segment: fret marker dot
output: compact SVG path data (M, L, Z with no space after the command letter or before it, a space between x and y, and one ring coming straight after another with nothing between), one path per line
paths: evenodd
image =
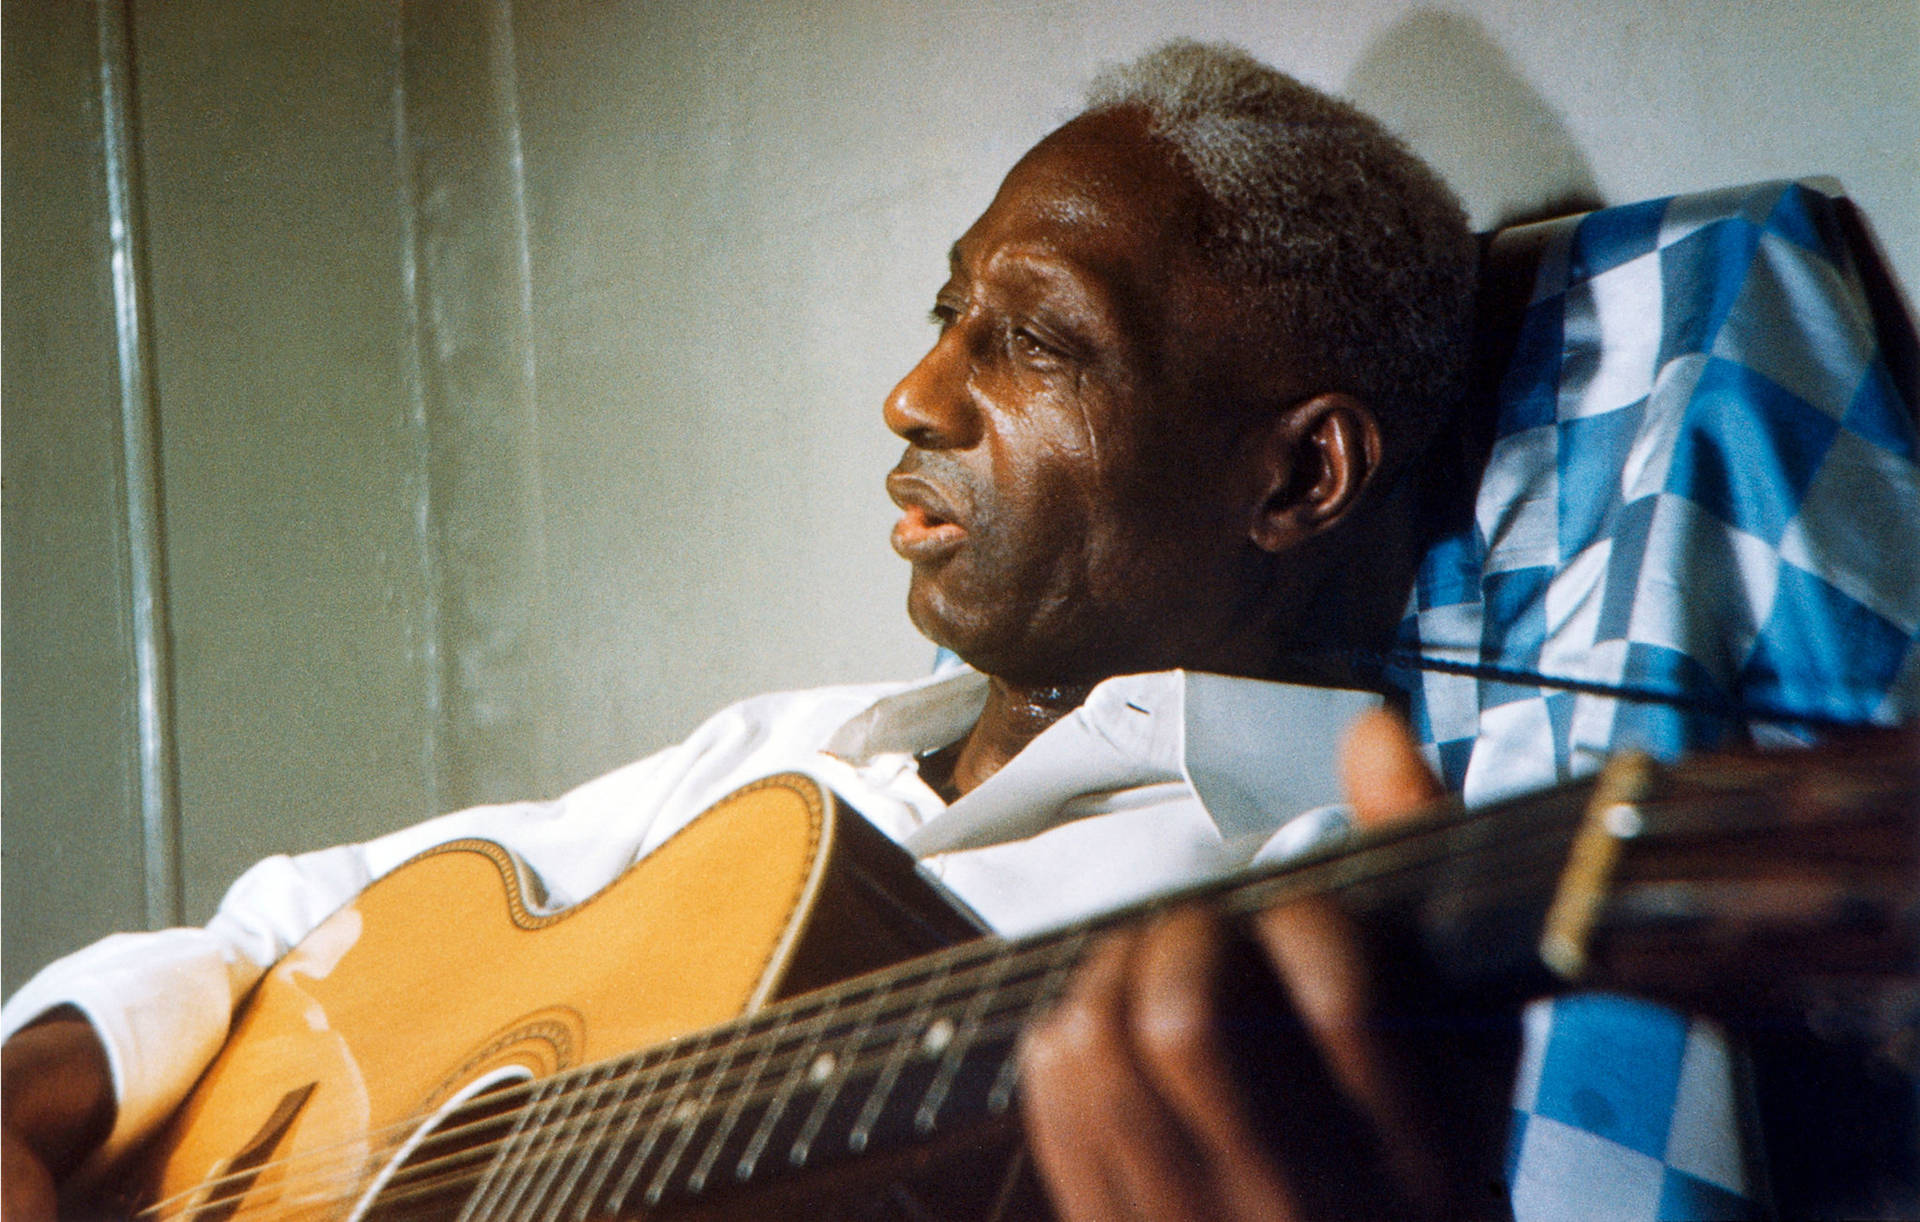
M809 1068L807 1077L810 1084L817 1085L822 1084L830 1078L836 1066L836 1059L831 1052L823 1052L814 1060Z
M928 1026L921 1039L921 1048L926 1055L935 1055L943 1051L951 1042L956 1032L955 1024L948 1017L940 1017Z

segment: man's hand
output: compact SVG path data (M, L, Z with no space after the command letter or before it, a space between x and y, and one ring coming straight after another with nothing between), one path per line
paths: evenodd
M1304 901L1264 912L1237 943L1216 919L1198 910L1176 910L1143 929L1113 934L1090 956L1060 1007L1031 1033L1023 1051L1023 1093L1029 1139L1058 1210L1067 1220L1164 1219L1205 1220L1476 1216L1505 1208L1473 1176L1419 1087L1422 1052L1388 1039L1379 1024L1369 968L1343 915L1330 901ZM1442 794L1405 725L1381 712L1356 723L1343 750L1343 781L1361 825L1376 825L1415 811ZM1250 1006L1259 1010L1261 1085L1249 1087L1222 1032L1246 1019ZM1245 1000L1244 980L1265 973L1232 964L1250 941L1285 991Z
M5 1222L34 1222L55 1217L57 1183L74 1170L110 1133L114 1112L111 1078L104 1050L88 1021L69 1009L63 1009L16 1033L0 1050L0 1214Z

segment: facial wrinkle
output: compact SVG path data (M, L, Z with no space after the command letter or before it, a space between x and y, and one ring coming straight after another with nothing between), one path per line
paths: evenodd
M1075 408L1080 420L1084 436L1087 440L1087 450L1095 470L1104 470L1099 441L1099 432L1088 414L1086 389L1087 373L1085 365L1075 364L1073 371L1072 389Z

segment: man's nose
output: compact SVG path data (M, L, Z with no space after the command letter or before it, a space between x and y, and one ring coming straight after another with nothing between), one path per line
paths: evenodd
M956 327L943 334L918 364L900 381L886 399L883 411L886 427L916 447L933 450L969 448L978 438L978 414L970 394L968 370L970 363Z

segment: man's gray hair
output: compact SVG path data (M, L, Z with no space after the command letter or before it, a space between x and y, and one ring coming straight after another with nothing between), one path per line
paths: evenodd
M1203 219L1204 252L1228 283L1246 289L1248 309L1275 345L1320 390L1344 390L1372 404L1400 457L1419 446L1464 394L1477 252L1464 212L1445 183L1376 120L1260 62L1238 47L1179 40L1102 72L1089 88L1088 113L1136 107L1146 112L1151 130L1179 151L1210 200L1212 215Z

